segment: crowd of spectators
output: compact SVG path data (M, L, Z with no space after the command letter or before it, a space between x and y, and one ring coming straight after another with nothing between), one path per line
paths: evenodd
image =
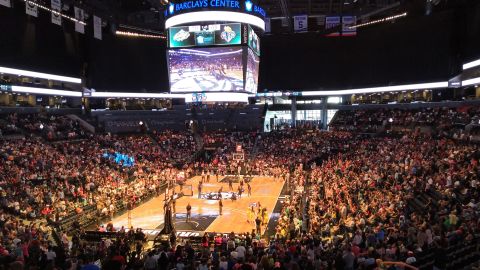
M60 222L68 216L82 215L85 208L95 208L90 217L93 220L99 217L109 217L115 214L118 208L126 208L129 202L135 204L144 198L160 191L160 186L168 181L175 180L179 170L166 160L162 158L164 154L162 149L147 136L129 136L93 135L87 140L79 141L65 141L54 144L44 143L38 138L27 138L20 141L2 141L0 151L0 195L0 205L9 211L27 219L46 218L54 222ZM103 157L103 152L120 152L135 158L135 165L130 168Z
M184 163L189 161L195 152L198 151L196 142L192 133L188 132L183 132L179 131L175 132L171 131L166 131L158 132L154 131L153 134L154 139L158 142L163 156L160 158L176 162L180 162Z
M194 164L198 171L218 171L221 175L232 174L238 174L238 167L245 167L245 159L248 159L253 151L258 133L256 132L235 132L217 131L215 132L207 132L203 134L204 147L207 149L213 149L213 154L207 159L211 162L203 162L199 164ZM235 155L240 155L243 157L235 157Z
M0 243L0 268L5 269L121 269L141 269L143 262L142 256L145 240L144 234L139 230L123 230L116 233L115 237L93 242L82 240L77 233L70 237L63 233L55 236L59 239L55 240L53 229L44 222L27 222L9 214L1 212L0 217L1 232Z
M294 170L296 165L301 164L308 164L318 158L343 148L345 143L350 137L350 133L340 132L332 133L323 131L316 129L301 128L297 129L285 129L259 135L259 140L257 144L258 150L250 165L255 173L261 175L277 176L278 177Z
M69 117L60 115L32 114L24 114L20 115L14 114L10 114L7 118L10 124L23 129L30 133L40 135L50 141L74 139L84 138L87 136L87 132L82 129L78 121L70 119Z
M25 265L38 269L98 269L98 265L106 269L264 269L383 269L382 261L397 261L416 266L422 266L425 254L433 254L431 260L438 269L453 268L448 259L448 249L458 245L476 245L480 232L478 146L472 142L418 133L396 136L367 137L344 131L325 132L312 128L286 129L266 133L248 132L215 132L203 134L204 147L211 147L213 155L209 160L186 162L196 150L195 138L189 133L164 131L150 135L136 135L84 134L86 140L67 140L53 143L34 136L18 141L0 140L0 265L22 270ZM285 180L291 189L283 204L274 235L268 240L257 234L205 236L198 247L188 243L169 249L155 248L143 256L142 242L130 241L125 231L114 241L107 239L94 244L87 244L63 233L59 235L61 246L52 244L55 227L71 217L81 216L94 222L101 218L109 219L121 209L140 203L147 197L161 194L161 185L175 180L180 172L203 174L206 170L221 174L239 173L269 176ZM390 111L360 112L351 119L364 119L352 126L383 122L387 118L398 119L400 125L452 125L456 121L468 124L476 119L477 110L426 109L418 112ZM54 133L75 131L75 126L61 124L65 119L55 117L41 122L53 126ZM103 153L119 153L134 158L134 166L127 166L108 157ZM9 120L34 133L38 118L34 117L25 122L20 118ZM235 159L239 145L245 158L241 161ZM184 163L179 168L174 163Z
M5 117L5 119L0 119L0 137L3 136L15 134L19 134L21 133L19 127L14 123L16 122L15 120L16 118L14 114L10 114Z
M465 107L453 108L440 107L436 108L408 109L371 109L349 110L340 110L329 125L332 130L339 130L369 133L374 133L387 126L404 127L423 127L421 126L433 127L438 130L447 130L457 125L467 125L473 123L478 124L480 119L480 111L478 107Z
M459 143L451 140L417 136L405 136L401 138L351 139L349 146L337 155L333 155L309 172L306 192L296 193L284 205L275 236L293 244L304 238L315 238L320 240L312 247L325 267L337 269L374 269L377 259L389 261L403 261L409 264L416 265L417 258L427 251L434 251L435 266L444 270L447 264L446 255L447 247L460 243L466 244L471 243L480 235L479 227L480 223L478 212L478 163L479 155L476 145ZM292 177L293 185L302 186L306 183L304 177Z

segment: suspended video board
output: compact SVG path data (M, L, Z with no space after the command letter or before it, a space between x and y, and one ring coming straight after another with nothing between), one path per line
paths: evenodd
M229 24L221 24L199 25L172 27L169 30L169 47L172 48L192 47L215 46L236 45L240 45L242 41L241 34L241 30L242 28L240 23L233 23Z

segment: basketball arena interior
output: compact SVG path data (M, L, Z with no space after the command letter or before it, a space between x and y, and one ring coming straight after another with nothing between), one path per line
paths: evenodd
M141 270L400 270L480 270L480 1L474 0L0 0L0 270Z

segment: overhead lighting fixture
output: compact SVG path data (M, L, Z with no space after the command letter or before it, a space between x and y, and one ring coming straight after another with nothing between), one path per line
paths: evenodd
M375 93L395 91L403 91L424 89L448 88L448 82L433 82L435 83L411 84L407 85L387 86L381 87L363 88L340 90L334 90L312 91L307 91L299 92L301 96L322 96L341 95L360 94ZM282 95L282 93L264 93L268 96L278 96ZM261 96L264 96L264 94L260 93Z
M462 81L462 86L466 86L475 85L480 83L480 77L475 77L477 78L474 78Z
M477 66L480 66L480 59L477 60L463 64L463 70L469 69Z
M161 35L155 35L139 33L124 31L118 31L118 29L115 33L120 36L134 37L138 37L156 39L166 39L166 37Z
M404 12L404 13L392 16L391 16L376 20L367 22L365 23L354 25L349 27L349 29L358 29L358 28L367 26L371 25L385 22L393 20L407 16L407 12Z
M78 97L82 97L82 92L70 91L64 90L60 90L44 88L25 87L23 86L12 86L12 92L14 92L32 94L52 95L59 96Z
M254 15L237 12L225 11L199 11L197 12L193 12L182 14L176 15L170 18L165 21L165 29L171 28L171 27L190 23L207 22L219 21L226 22L234 22L250 24L259 28L263 31L265 30L265 24L264 20Z
M158 93L138 93L118 92L91 92L89 97L104 98L185 98L185 94L180 94Z
M73 17L71 17L62 13L37 3L37 2L30 1L28 0L24 0L24 2L38 7L39 8L52 13L56 15L58 15L73 22L78 23L84 25L86 25L86 23L77 19Z
M63 76L44 73L30 71L11 68L4 67L0 67L0 73L4 73L9 74L21 76L31 77L38 78L46 79L50 80L67 82L79 84L82 82L80 78L69 77Z

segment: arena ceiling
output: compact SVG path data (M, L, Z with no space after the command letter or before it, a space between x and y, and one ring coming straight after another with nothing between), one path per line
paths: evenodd
M448 8L468 2L473 0L355 0L256 0L256 2L266 10L268 17L276 19L280 21L284 20L283 24L272 22L272 33L283 33L292 31L291 22L291 18L296 15L301 15L308 14L310 18L314 18L326 15L338 15L343 14L372 19L405 11L420 13L424 13L427 1L431 3L433 9L441 9ZM104 18L108 18L108 22L113 26L126 25L157 31L163 31L164 18L163 17L163 12L169 0L75 0L63 0L64 8L68 9L75 5L83 7L87 12L98 14ZM183 0L170 0L173 2L180 2Z

